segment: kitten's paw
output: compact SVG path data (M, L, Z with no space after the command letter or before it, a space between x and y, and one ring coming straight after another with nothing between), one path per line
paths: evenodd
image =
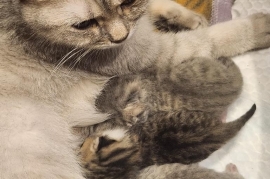
M135 102L137 103L131 103L126 106L123 110L122 113L124 119L129 127L135 124L138 120L142 120L146 118L148 115L147 105L144 104L139 102Z
M255 48L255 49L262 48L266 48L270 47L270 14L258 13L250 16L254 30Z
M177 32L183 30L193 30L203 28L208 26L208 22L205 17L184 7L173 1L162 1L158 0L154 5L151 5L151 7L150 11L151 17L158 29L164 31L170 31Z
M230 163L226 165L225 172L232 173L239 173L236 165L232 163Z
M93 153L95 153L97 151L99 143L99 138L97 137L90 137L86 138L86 139L81 148L81 150L85 149L86 148Z
M96 156L96 152L98 149L99 142L99 138L97 137L88 137L83 144L80 149L80 153L82 161L85 165L86 165L92 161L95 157Z

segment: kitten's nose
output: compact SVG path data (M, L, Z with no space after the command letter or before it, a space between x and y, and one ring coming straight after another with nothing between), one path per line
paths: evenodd
M129 32L125 25L123 21L119 20L113 20L113 22L112 20L108 26L107 25L107 30L109 37L110 41L114 43L120 43L127 39L127 38L129 34Z

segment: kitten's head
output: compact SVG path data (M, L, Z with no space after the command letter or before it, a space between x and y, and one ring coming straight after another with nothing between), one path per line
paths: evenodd
M136 25L137 20L140 18L144 11L148 0L67 0L63 1L55 0L19 0L18 4L20 9L21 16L26 26L38 35L50 40L51 42L61 44L67 44L78 47L87 48L108 48L116 45L122 42L132 35L133 30Z
M130 176L136 175L138 170L141 159L138 150L138 146L136 142L136 137L132 137L127 134L125 129L117 128L113 129L106 129L108 130L98 132L93 136L88 137L85 141L80 150L80 152L82 159L82 163L86 170L86 175L93 176L97 179L110 178L135 178Z

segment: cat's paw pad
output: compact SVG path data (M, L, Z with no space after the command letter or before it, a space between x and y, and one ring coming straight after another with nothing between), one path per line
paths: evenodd
M253 48L265 48L270 47L270 14L258 13L257 13L250 16L251 20L254 30L255 47Z
M230 163L226 165L225 171L229 173L239 173L236 165L232 163Z

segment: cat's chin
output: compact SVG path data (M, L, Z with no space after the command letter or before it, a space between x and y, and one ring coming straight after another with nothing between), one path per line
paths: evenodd
M121 42L123 43L112 43L107 45L97 46L93 49L101 50L105 50L112 49L122 46L125 42Z

